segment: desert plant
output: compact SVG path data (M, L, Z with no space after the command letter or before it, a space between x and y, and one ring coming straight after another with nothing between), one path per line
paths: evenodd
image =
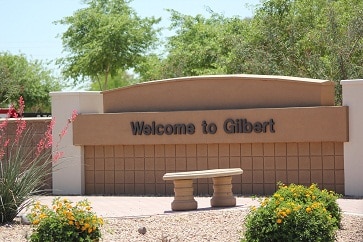
M99 217L93 212L89 202L86 199L78 202L73 206L71 201L59 197L54 199L51 208L45 205L42 205L38 202L34 203L30 214L28 214L28 218L34 227L33 232L30 237L30 240L35 242L69 241L97 241L101 236L100 228L103 224L103 219Z
M246 232L242 241L334 241L335 236L335 232L338 228L341 220L341 212L336 200L340 196L332 191L320 190L315 183L308 187L292 184L288 186L279 183L279 189L270 197L261 200L258 208L252 207L246 218Z
M26 120L21 117L24 109L24 102L22 97L20 97L17 112L13 112L14 108L10 108L9 114L16 113L15 118L16 134L13 138L6 134L9 127L9 119L7 118L1 121L0 126L0 223L11 222L17 215L20 211L30 204L32 195L38 194L44 192L44 185L51 171L51 167L56 163L53 162L61 157L61 152L56 152L52 158L52 131L55 121L54 117L50 122L46 131L43 136L38 142L36 146L32 145L34 138L34 130L27 128ZM65 128L68 129L68 124L75 119L76 114L74 111Z

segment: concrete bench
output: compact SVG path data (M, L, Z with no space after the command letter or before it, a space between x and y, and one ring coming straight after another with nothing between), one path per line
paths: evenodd
M174 200L171 204L172 211L193 210L197 209L197 202L194 198L193 193L193 179L204 178L212 178L213 182L213 190L214 188L213 196L211 200L211 207L231 207L236 205L236 199L233 195L232 188L232 175L239 175L243 173L243 170L239 168L232 168L230 169L217 169L207 170L193 171L170 173L166 173L163 177L164 180L173 180L174 186L174 194L175 192Z

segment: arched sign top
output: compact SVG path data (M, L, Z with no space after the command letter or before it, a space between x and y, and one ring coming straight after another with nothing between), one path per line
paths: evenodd
M334 83L331 81L314 79L279 76L251 75L215 75L211 76L185 77L148 82L103 92L104 113L109 113L132 112L152 112L175 111L210 110L233 109L268 108L301 107L324 106L330 106L334 105Z

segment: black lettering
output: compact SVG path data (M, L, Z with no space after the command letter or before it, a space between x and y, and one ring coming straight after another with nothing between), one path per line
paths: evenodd
M164 130L165 134L169 135L173 134L173 126L171 124L167 124L167 126L166 124Z
M203 134L207 134L208 133L207 130L207 122L206 121L202 121L202 125L201 123L202 127L202 130Z
M243 133L251 133L253 129L252 123L248 122L247 119L244 119L242 120L243 124Z
M267 129L267 125L268 127L269 122L264 122L262 126L262 132L264 133L268 132L266 131Z
M194 134L195 132L195 128L194 124L190 123L188 124L187 125L187 134Z
M135 135L142 135L144 124L143 120L142 122L138 122L134 123L135 122L130 122L131 127L132 131L132 134Z
M146 135L150 135L152 132L152 127L150 125L146 124L145 124L143 128L143 133Z
M217 127L215 123L210 123L207 128L209 133L211 134L215 134L217 131Z
M262 131L262 126L263 126L261 122L255 122L253 125L254 132L259 133L263 132Z
M164 126L162 124L158 124L157 126L156 124L155 131L157 135L163 135L164 133Z
M270 125L270 131L271 133L275 133L274 124L275 124L273 120L274 119L270 119L269 123Z
M174 134L186 134L186 125L184 124L175 124L174 127Z
M234 122L234 120L232 119L226 119L224 123L223 128L225 132L226 133L230 134L235 133Z

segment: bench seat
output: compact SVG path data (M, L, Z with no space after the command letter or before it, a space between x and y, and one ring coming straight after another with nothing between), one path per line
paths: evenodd
M232 175L239 175L243 173L243 170L240 168L230 168L228 169L216 169L195 171L191 171L170 173L166 173L163 177L164 180L172 180L174 184L174 194L175 192L174 200L171 205L173 211L189 210L193 210L197 209L197 201L195 201L193 194L193 179L204 178L212 178L213 182L213 190L214 188L213 196L211 200L211 207L230 207L236 205L236 199L233 195L232 190Z

